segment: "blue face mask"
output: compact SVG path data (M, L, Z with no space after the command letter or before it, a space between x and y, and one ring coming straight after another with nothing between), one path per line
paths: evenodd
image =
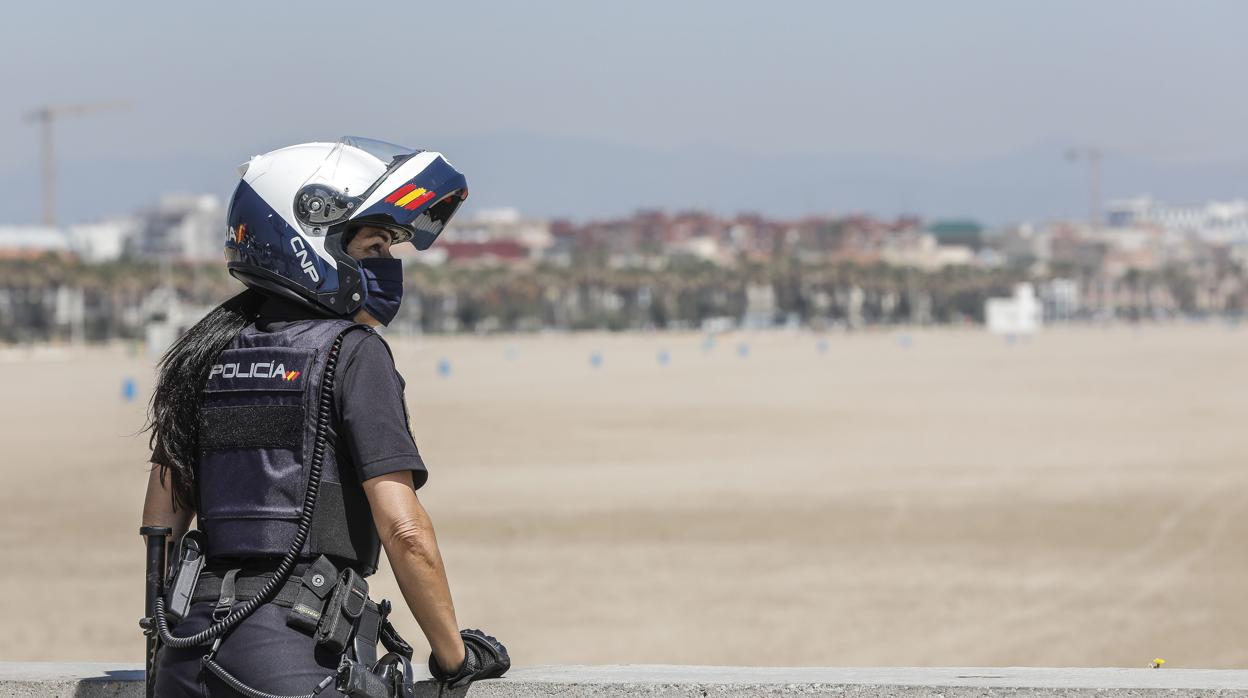
M388 325L395 318L401 303L403 291L402 263L400 259L377 257L359 259L359 265L364 281L365 296L362 308L383 325Z

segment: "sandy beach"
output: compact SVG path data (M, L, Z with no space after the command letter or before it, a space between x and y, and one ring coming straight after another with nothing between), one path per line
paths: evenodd
M393 338L416 437L432 473L420 496L434 516L463 626L485 628L509 643L515 663L677 663L775 665L1144 666L1156 656L1182 668L1248 666L1248 559L1241 542L1248 533L1248 331L1212 325L1055 329L1013 344L978 329L815 335L806 332L722 335L710 346L701 334ZM137 530L147 466L142 409L152 385L152 360L140 351L113 348L0 350L0 483L0 597L5 598L0 660L141 660L142 550ZM423 641L385 567L373 580L373 595L399 601L398 624L422 651ZM121 399L127 376L138 384L134 402Z

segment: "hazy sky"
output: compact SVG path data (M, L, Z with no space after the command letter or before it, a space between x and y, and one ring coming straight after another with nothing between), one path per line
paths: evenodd
M1248 3L1195 1L897 2L578 2L29 3L7 8L1 60L0 184L9 200L0 223L38 220L38 132L21 118L39 104L129 100L129 108L66 120L58 125L61 217L74 222L125 212L173 191L230 192L234 166L250 155L289 143L356 134L442 151L468 175L475 207L512 206L541 215L604 216L646 206L752 210L778 215L855 210L977 216L993 222L1086 212L1086 169L1061 157L1069 145L1096 144L1106 148L1106 197L1148 192L1178 202L1248 194L1248 96L1242 71L1248 66Z

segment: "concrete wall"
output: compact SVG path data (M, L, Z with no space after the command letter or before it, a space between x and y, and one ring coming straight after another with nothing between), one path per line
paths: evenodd
M1103 698L1145 698L1248 697L1248 671L1176 669L931 668L771 668L636 665L630 666L557 666L514 669L505 679L476 683L467 692L482 698L616 698L641 695L647 698L734 698L826 695L844 698L1029 698L1043 696ZM0 663L0 697L53 696L83 698L143 696L142 668L131 665L80 663ZM423 698L434 698L439 694L429 682L417 694Z

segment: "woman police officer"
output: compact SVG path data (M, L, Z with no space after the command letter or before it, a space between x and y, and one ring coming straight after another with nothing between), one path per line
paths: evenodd
M356 137L332 143L305 143L251 158L231 200L225 249L229 271L249 288L211 311L164 354L150 410L154 463L143 510L143 525L170 527L179 536L196 516L199 528L183 538L183 559L174 594L158 601L159 650L155 681L156 696L350 695L360 670L380 672L392 689L410 681L409 650L384 618L390 607L367 600L366 576L374 572L383 547L404 598L432 648L428 667L435 678L451 686L503 675L510 663L503 645L480 631L459 631L446 578L430 520L415 494L428 475L409 430L403 387L387 345L371 328L391 322L402 298L402 263L389 255L391 245L409 241L422 251L432 244L466 196L466 179L441 156ZM393 652L374 664L378 638Z

